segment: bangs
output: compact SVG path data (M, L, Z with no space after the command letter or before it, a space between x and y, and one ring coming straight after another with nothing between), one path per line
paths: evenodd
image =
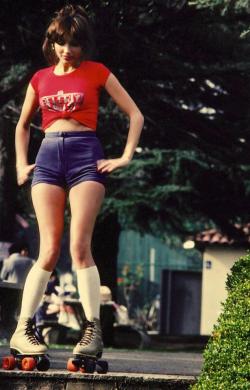
M69 17L59 22L55 22L51 27L50 31L47 32L47 37L50 43L57 43L60 45L67 43L65 42L69 43L83 47L85 42L86 42L86 34L85 32L76 20L71 20L73 19Z

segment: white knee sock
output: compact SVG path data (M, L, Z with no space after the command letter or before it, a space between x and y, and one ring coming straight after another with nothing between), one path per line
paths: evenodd
M78 293L79 291L80 300L82 304L87 320L92 322L94 318L100 319L100 278L98 270L96 266L90 266L92 267L77 269L76 271L77 275Z
M46 287L52 272L42 269L36 262L29 272L26 279L23 291L22 304L21 309L20 318L28 317L29 318L33 318L39 304L46 289Z

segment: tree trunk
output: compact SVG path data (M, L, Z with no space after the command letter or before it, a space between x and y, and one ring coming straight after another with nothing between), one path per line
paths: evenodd
M15 232L16 197L17 191L15 167L14 135L12 127L14 127L6 120L0 119L0 202L1 206L0 211L0 241L13 241Z
M116 215L110 215L102 221L98 221L94 232L93 241L93 255L100 273L101 280L101 284L107 286L111 289L113 298L115 301L117 293L117 267L118 245L119 236L121 228Z

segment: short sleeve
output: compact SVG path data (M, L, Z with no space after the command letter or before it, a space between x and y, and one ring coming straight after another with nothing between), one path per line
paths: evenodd
M109 76L111 72L104 64L100 63L98 63L98 78L100 85L100 86L104 87L108 77Z
M39 76L39 72L40 71L36 72L33 76L30 81L30 83L32 86L36 94L38 95L38 88Z

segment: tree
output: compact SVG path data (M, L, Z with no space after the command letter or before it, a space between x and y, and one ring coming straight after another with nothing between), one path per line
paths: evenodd
M249 50L249 42L240 38L241 32L246 30L249 19L247 7L238 7L243 2L234 2L235 8L230 8L230 13L212 13L214 2L210 2L210 7L198 9L193 6L184 6L179 10L170 10L164 2L156 1L150 3L142 2L144 7L143 18L137 6L123 7L123 23L116 34L108 31L116 51L115 62L127 65L124 82L137 98L138 103L145 115L146 121L141 145L142 151L129 169L114 175L114 197L108 199L107 209L118 211L123 222L155 232L173 232L183 235L190 231L199 230L202 226L216 224L229 234L234 234L234 221L248 220L249 189L248 178L249 167L248 148L249 131L248 120L249 84L249 64L247 57ZM117 118L112 130L116 133L121 127ZM114 112L111 105L110 114L106 111L106 116L109 121ZM103 23L112 16L102 15ZM228 9L227 2L223 6Z
M82 1L92 17L95 26L98 51L95 58L106 63L122 82L135 99L145 116L146 121L141 142L134 160L128 169L110 175L108 193L100 221L108 217L117 217L122 225L152 232L156 234L177 234L181 236L202 228L216 224L228 233L234 233L233 222L249 220L248 206L249 202L249 155L248 150L249 132L248 117L249 89L248 34L242 40L241 33L247 30L249 19L249 1L174 1L150 0L110 2L106 1ZM44 63L40 51L41 41L48 16L63 5L63 1L46 2L41 0L37 3L39 11L30 11L27 4L17 1L10 3L5 0L2 5L1 30L2 40L0 68L4 77L1 83L4 87L1 99L3 105L1 111L3 119L12 120L14 125L17 115L14 110L21 104L26 83L33 71ZM122 150L126 136L126 121L121 113L104 94L98 133L106 146L106 156L117 156ZM30 213L30 207L19 194L19 202L16 207L23 212ZM36 131L33 141L30 154L33 159L41 137ZM11 19L4 17L10 13Z

